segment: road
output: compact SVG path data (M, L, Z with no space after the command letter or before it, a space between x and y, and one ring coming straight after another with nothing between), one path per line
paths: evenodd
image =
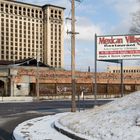
M70 111L71 105L71 101L64 101L59 100L55 101L44 101L34 102L16 103L0 103L0 140L11 140L12 133L15 127L20 123L26 120L42 116L51 115L62 112ZM94 101L92 100L84 100L86 101L80 101L78 105L78 101L76 105L82 109L85 108L92 108L94 105ZM99 106L106 103L110 101L108 100L100 100L97 102Z

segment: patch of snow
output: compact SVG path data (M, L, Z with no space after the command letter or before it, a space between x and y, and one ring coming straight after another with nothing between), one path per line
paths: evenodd
M18 125L15 129L13 133L14 136L16 140L46 140L44 139L53 140L71 140L71 139L64 135L58 132L54 129L52 125L54 122L54 121L59 119L61 115L62 116L68 114L66 113L62 113L60 114L49 116L41 117L26 121Z

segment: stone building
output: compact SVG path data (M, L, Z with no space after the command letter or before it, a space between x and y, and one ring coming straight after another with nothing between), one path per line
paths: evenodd
M35 94L36 90L36 83L37 71L43 69L47 70L54 69L54 68L41 62L36 62L38 61L37 60L33 58L30 58L22 60L16 61L15 61L13 65L13 61L0 61L0 96L28 96L32 93L31 92ZM38 67L37 68L37 63L38 63Z
M36 96L36 88L38 83L39 85L39 92L40 96L54 96L65 95L63 96L71 95L71 71L56 69L48 65L44 64L40 62L38 64L39 67L37 67L37 60L32 58L31 58L20 61L15 61L13 65L13 61L0 61L0 95L5 96ZM121 78L120 74L116 73L107 73L103 72L101 73L97 73L96 78L97 76L97 95L100 96L110 96L116 97L120 96L121 90ZM95 84L94 81L95 73L89 72L84 72L76 71L75 75L76 79L76 94L80 94L82 90L83 92L84 90L84 94L89 95L94 95L93 93ZM136 73L125 73L123 76L123 80L124 94L127 94L136 91L140 90L140 74Z
M54 67L56 67L63 68L64 64L64 10L65 8L57 6L47 4L42 6L37 5L33 5L28 3L19 2L14 0L0 0L0 35L0 60L9 60L7 61L14 60L12 61L21 60L27 58L37 58L42 62L46 64L48 64Z
M124 66L123 69L123 73L134 73L139 74L140 72L140 66ZM107 68L107 72L112 73L119 73L117 74L121 73L121 67L119 66L108 66Z

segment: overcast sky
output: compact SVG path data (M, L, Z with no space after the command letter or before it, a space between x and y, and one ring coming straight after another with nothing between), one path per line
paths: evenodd
M76 37L76 67L82 69L87 69L88 66L94 67L94 38L95 32L97 35L118 34L125 34L129 33L129 31L132 21L132 13L136 12L138 10L139 6L140 5L136 2L139 0L81 0L81 3L77 2L76 3L76 31L80 33ZM64 7L66 8L65 13L65 17L71 17L70 13L71 9L71 5L70 0L17 0L19 1L40 5L48 4L52 4ZM71 65L70 58L71 60L70 53L71 46L70 41L70 35L67 35L66 32L67 30L71 30L70 26L70 22L65 22L65 45L64 50L65 48L65 67L67 67ZM108 65L109 64L103 62L99 62L98 68L101 72L102 71L106 70L106 65Z

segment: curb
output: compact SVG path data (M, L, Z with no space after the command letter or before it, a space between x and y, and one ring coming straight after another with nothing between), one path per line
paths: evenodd
M59 127L61 124L58 121L54 122L54 125L53 125L54 127L59 132L69 137L70 138L75 140L89 140L90 138L89 139L88 138L84 138L84 136L83 137L82 136L79 136L71 132L69 132L65 130L62 128L63 126L61 128ZM58 125L59 125L59 126Z
M11 140L16 140L12 132Z
M77 140L86 140L88 139L82 138L74 134L70 133L69 132L58 127L54 124L54 128L59 132L67 136L72 139Z

